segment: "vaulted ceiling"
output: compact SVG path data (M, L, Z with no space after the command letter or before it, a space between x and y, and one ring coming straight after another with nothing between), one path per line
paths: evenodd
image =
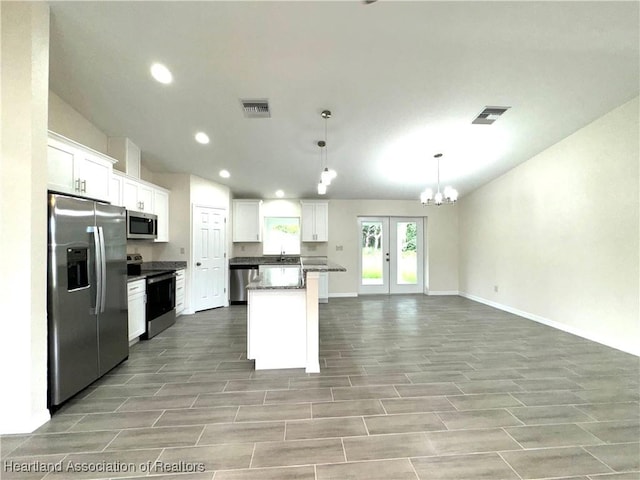
M368 6L360 1L317 2L51 2L50 88L109 136L127 136L142 148L144 162L151 171L192 173L229 186L236 196L272 198L277 188L292 198L315 198L322 161L317 141L325 138L325 123L320 112L327 108L334 114L327 122L327 164L339 173L327 192L327 198L417 199L420 191L437 180L434 154L442 152L441 175L443 184L452 184L463 195L521 163L639 93L639 2L408 2L381 0ZM271 118L251 119L244 117L239 99L269 99ZM474 125L470 122L487 106L507 106L511 108L492 125ZM153 62L163 62L173 73L174 81L166 86L154 81L148 71ZM206 146L194 142L195 132L204 130L212 141ZM232 175L226 180L217 175L224 168Z

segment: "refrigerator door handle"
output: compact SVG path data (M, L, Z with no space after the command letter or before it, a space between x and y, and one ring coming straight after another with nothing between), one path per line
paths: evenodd
M91 314L96 315L101 311L101 304L103 285L103 263L102 254L103 250L101 247L102 244L98 226L89 226L87 229L88 232L93 234L94 244L94 253L95 281L96 288L95 307L91 309Z
M102 226L98 227L98 231L100 242L100 250L101 272L100 297L100 308L99 312L104 314L106 306L106 285L107 287L106 276L107 271L106 264L106 255L105 246L104 231Z

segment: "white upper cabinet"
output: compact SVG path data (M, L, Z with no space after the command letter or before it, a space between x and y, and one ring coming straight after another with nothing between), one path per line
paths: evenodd
M49 190L81 196L99 200L110 201L111 176L115 160L107 156L83 146L53 132L49 132L47 157L48 161L48 186Z
M111 176L110 193L110 201L113 205L124 206L123 201L124 176L120 175L114 170Z
M262 217L261 212L262 200L233 200L233 242L258 242L262 241Z
M169 193L161 188L153 188L153 204L154 214L157 215L157 238L153 241L158 242L169 242Z
M153 213L153 188L149 185L128 177L125 177L123 187L123 205L129 210L151 213Z
M328 242L328 202L324 201L301 201L302 219L302 242Z
M123 206L129 210L140 211L157 215L158 219L156 242L169 242L169 213L170 191L156 185L130 177L118 171L113 171L111 182L111 203L115 205Z

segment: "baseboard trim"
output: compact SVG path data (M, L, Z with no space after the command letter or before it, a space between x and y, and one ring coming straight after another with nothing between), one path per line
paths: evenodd
M12 421L0 426L0 434L6 435L13 434L20 434L31 433L43 425L50 420L51 416L48 409L44 409L26 418L12 418Z
M331 293L329 294L329 298L349 298L358 297L358 293L352 292L348 292L344 293Z
M426 295L431 296L445 296L456 295L456 296L460 294L459 291L428 291L430 290L426 291Z
M627 353L640 357L640 347L636 349L600 338L589 332L531 313L521 310L496 302L460 291L459 295L463 297L519 316L583 338Z

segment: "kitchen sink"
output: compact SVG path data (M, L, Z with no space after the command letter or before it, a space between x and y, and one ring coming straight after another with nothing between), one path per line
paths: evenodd
M296 265L300 264L300 257L284 256L286 257L278 257L268 258L265 260L265 264L279 264Z

